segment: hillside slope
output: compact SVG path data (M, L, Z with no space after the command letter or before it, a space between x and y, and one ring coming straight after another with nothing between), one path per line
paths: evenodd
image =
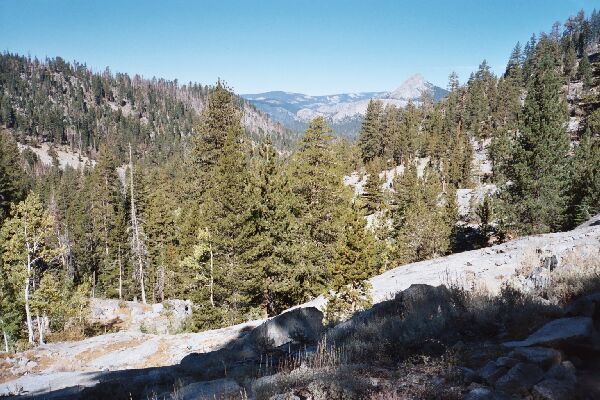
M66 145L80 154L93 157L101 144L108 142L124 147L129 141L142 153L157 151L165 155L179 150L178 145L194 132L199 116L206 104L209 87L196 83L180 84L177 80L151 79L120 73L112 73L108 68L102 73L94 72L84 64L66 62L59 57L42 61L12 54L0 54L0 120L23 142L39 143L50 142L56 145ZM242 98L237 97L243 112L242 122L246 130L253 139L258 140L265 136L270 136L274 143L282 147L289 146L294 138L285 128Z
M222 329L203 332L174 335L151 335L133 331L127 331L90 338L80 342L55 343L42 346L4 359L0 379L0 394L16 393L14 388L20 388L21 393L44 392L51 386L52 390L74 385L93 386L99 381L90 372L166 366L176 364L189 353L212 351L226 345L252 328L261 324L265 320L258 320ZM437 285L455 283L471 288L485 287L492 292L497 292L503 283L510 280L517 285L524 285L514 273L520 270L542 266L555 256L558 266L572 267L573 261L587 256L599 257L600 241L600 215L571 231L524 237L502 244L479 250L471 251L397 267L371 279L373 302L378 303L391 298L397 293L415 284ZM324 307L325 299L320 297L296 307Z

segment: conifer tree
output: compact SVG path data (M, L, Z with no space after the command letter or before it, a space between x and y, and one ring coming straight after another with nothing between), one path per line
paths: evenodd
M226 135L223 146L207 178L209 185L202 198L200 209L201 221L211 234L214 245L215 266L223 271L222 280L215 282L215 296L217 296L217 289L221 289L223 295L214 299L216 303L229 309L230 313L222 323L232 323L239 321L252 304L252 297L248 287L257 285L255 279L250 279L247 269L248 265L244 263L244 254L256 245L251 217L252 189L250 182L248 159L244 146L245 142L240 120L236 119L220 125ZM223 103L217 106L230 109L234 104ZM235 115L241 115L236 110Z
M530 81L519 135L512 149L513 153L505 174L512 183L505 188L503 195L505 207L505 222L522 233L545 232L560 228L564 222L567 200L568 164L569 139L565 126L567 114L565 104L561 94L561 82L556 65L548 48L542 48L539 53L540 60L535 72Z
M366 112L359 135L358 144L362 154L363 162L367 162L371 161L377 157L381 157L384 153L384 139L381 130L381 122L383 107L382 101L370 100Z
M27 179L20 166L19 151L15 141L12 137L4 133L0 133L0 226L8 214L12 203L18 202L23 198L27 188Z
M268 137L261 143L253 168L252 184L254 191L250 208L252 212L251 222L254 228L251 233L255 244L244 255L245 263L249 264L247 270L250 275L246 280L253 283L248 289L254 305L260 305L263 317L274 315L302 300L296 278L294 265L301 262L301 252L299 248L303 240L295 207L295 200L287 184L287 180L282 171L282 165L271 141Z
M368 163L366 172L367 172L366 182L364 186L364 191L362 195L362 201L365 213L367 214L373 214L381 209L383 200L382 188L382 181L379 176L379 172L375 168L373 163Z
M221 149L224 147L226 138L229 131L239 126L241 116L236 106L234 96L231 90L226 87L224 83L219 80L215 86L209 93L206 107L204 108L198 133L192 137L192 142L191 157L194 169L193 172L197 180L193 183L196 185L195 189L200 194L207 189L207 175L211 169L215 166L220 155Z
M332 150L330 130L324 118L318 117L312 120L301 141L299 150L291 160L290 169L290 185L293 195L297 198L298 215L305 230L304 253L304 259L297 269L297 277L301 290L301 297L305 299L320 292L326 283L327 271L326 265L331 253L331 246L336 240L340 229L339 222L341 214L350 201L350 191L343 184L343 172Z
M97 264L92 264L91 274L93 293L112 297L118 292L120 271L119 265L119 257L123 258L123 254L119 255L119 249L127 239L126 214L123 195L117 171L119 165L117 156L114 147L106 145L100 148L97 158L97 162L90 177L95 193L89 200L81 199L83 203L90 201L90 211L92 220L94 240L97 245Z
M422 177L418 177L416 167L412 166L405 170L404 174L394 182L395 193L394 200L395 206L392 210L393 226L392 236L395 242L394 259L396 263L408 263L422 260L444 254L450 249L454 225L456 221L456 206L453 191L443 194L441 181L436 171L431 168L425 168Z
M24 307L24 311L29 343L34 345L34 334L33 317L31 307L31 297L34 291L33 282L40 277L42 265L53 261L60 253L62 249L54 247L52 238L53 232L53 220L44 209L39 198L36 194L30 194L26 199L15 206L11 218L2 226L3 258L3 264L6 269L8 278L15 291L21 293Z
M327 304L325 312L327 321L335 321L347 318L355 312L363 310L369 307L371 303L369 292L370 286L368 279L377 271L374 262L374 241L371 231L367 230L365 220L355 207L349 207L342 219L344 228L334 245L332 258L328 265L330 276L331 274L330 289L326 296Z
M575 65L577 60L577 56L574 45L570 41L564 55L563 66L563 71L567 78L567 82L571 83L569 82L574 78L576 70L575 69Z
M587 52L582 57L579 63L577 74L578 78L583 82L584 88L589 88L592 84L592 69Z
M136 278L139 283L141 298L143 304L147 304L146 295L146 284L145 286L147 263L147 238L145 234L144 229L136 203L134 168L131 144L129 144L129 180L130 206L130 227L129 225L131 246L132 264L135 265L134 272Z
M152 168L146 179L144 185L147 189L146 204L144 213L145 229L148 238L149 276L149 287L153 287L153 298L157 301L162 301L166 298L172 297L176 298L186 294L177 290L177 286L186 284L185 272L180 270L177 261L181 258L178 249L177 232L178 234L177 217L180 211L175 189L172 184L175 166L170 163L163 168Z
M572 184L570 190L570 213L574 226L586 221L593 216L600 212L600 140L597 138L592 138L589 128L583 136L575 152L573 163L573 175Z

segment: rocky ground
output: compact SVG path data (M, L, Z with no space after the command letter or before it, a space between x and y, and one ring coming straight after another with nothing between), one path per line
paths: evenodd
M313 359L307 355L332 347L315 346L313 338L306 338L306 329L319 319L318 311L324 304L324 298L318 298L298 308L316 310L295 319L288 313L269 321L259 335L251 330L265 321L253 321L233 327L193 334L146 334L139 331L140 320L130 326L131 330L102 335L77 342L51 343L27 352L5 355L0 360L0 396L21 395L43 398L109 398L89 390L106 390L107 386L124 388L134 381L135 393L126 398L151 398L158 393L164 398L203 398L200 394L228 393L235 398L254 395L261 386L260 376L276 372L279 363L300 362L289 354L304 354L305 360ZM578 303L579 309L556 313L555 324L528 338L522 333L511 337L525 342L504 343L502 338L470 344L472 351L460 372L448 378L448 365L436 361L432 367L429 362L375 369L371 364L367 369L375 374L362 372L360 365L344 366L347 374L358 374L354 382L369 378L371 391L373 382L398 382L398 375L411 376L412 382L402 381L409 396L396 398L420 398L414 392L433 379L440 379L440 388L474 399L498 398L510 376L498 382L501 377L531 373L533 377L527 381L527 396L549 389L558 375L569 377L574 373L580 383L593 387L595 380L594 362L581 357L580 350L596 352L595 333L598 314L594 310L598 301L594 298ZM417 284L459 286L478 291L485 287L490 295L498 293L503 282L509 281L525 291L534 289L554 271L568 270L585 257L597 257L600 246L600 216L570 232L525 237L495 246L404 266L389 271L371 280L373 300L385 310L390 299L398 299L397 293ZM523 357L521 348L554 348L552 362L539 364ZM340 373L339 359L331 364L331 355L319 367L319 375L332 377ZM539 342L548 331L559 332L578 327L582 328L567 339ZM565 348L562 344L581 339L585 345ZM314 398L289 390L290 398ZM150 309L148 315L160 315L161 310ZM259 379L253 383L247 380L248 375ZM544 397L538 393L536 398L572 398L568 397ZM291 371L301 371L299 363ZM445 309L444 303L439 303L439 310Z

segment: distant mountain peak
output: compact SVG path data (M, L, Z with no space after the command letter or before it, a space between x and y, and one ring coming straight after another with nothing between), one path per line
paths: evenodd
M437 102L447 95L447 91L428 82L421 74L417 73L409 77L397 88L390 92L357 92L318 96L311 96L299 93L276 91L263 93L242 95L242 97L251 102L259 109L268 114L274 119L293 131L303 131L311 119L317 116L324 116L332 126L335 132L351 137L356 136L370 100L377 99L381 101L386 105L393 105L399 107L404 107L411 101L417 104L422 100L422 94L427 93Z
M386 96L388 98L402 100L418 100L425 91L429 91L433 85L425 80L425 78L419 73L418 73L411 76L407 79L397 88L391 92Z

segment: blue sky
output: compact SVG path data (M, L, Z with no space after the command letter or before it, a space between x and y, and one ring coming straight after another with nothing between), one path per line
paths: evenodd
M449 73L455 69L463 82L485 57L496 72L501 72L516 41L526 42L532 32L549 31L554 20L562 21L582 8L588 13L600 3L589 0L468 0L446 1L421 0L303 1L280 0L276 1L223 0L219 1L33 0L0 0L0 50L45 58L57 56L86 63L95 70L102 70L108 65L113 72L138 73L146 77L153 76L211 84L220 76L239 93L252 93L270 90L296 91L313 95L360 91L392 90L411 74L419 72L432 82L445 87Z

